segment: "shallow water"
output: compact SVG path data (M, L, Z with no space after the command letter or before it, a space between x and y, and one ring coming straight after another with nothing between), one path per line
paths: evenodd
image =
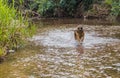
M4 63L0 64L0 78L119 78L120 76L120 40L116 37L112 36L117 32L119 32L120 28L119 26L116 26L104 27L104 25L90 25L78 24L78 22L69 19L69 21L64 20L56 20L52 21L45 20L39 23L38 24L39 27L38 32L33 38L29 39L32 43L33 44L13 54L10 54ZM78 42L74 40L73 30L79 25L84 27L85 33L85 39L83 43L83 44L78 45ZM113 31L112 35L108 33L112 31ZM40 27L42 26L44 26L44 27ZM106 35L107 32L108 34Z
M35 40L36 45L40 45L49 46L59 47L59 48L61 47L66 48L64 47L69 47L73 48L71 47L77 47L75 46L80 44L76 41L75 41L74 37L74 33L73 29L74 31L76 27L72 28L74 27L71 28L61 29L58 28L57 30L57 28L53 30L45 32L46 33L41 33L45 35L37 35L32 38L33 40L34 42ZM116 41L116 42L120 40L117 39L109 38L101 37L94 36L96 35L95 32L85 32L85 37L84 41L82 45L87 48L90 47L90 48L94 46L96 44L101 44L105 43L103 44L111 43Z

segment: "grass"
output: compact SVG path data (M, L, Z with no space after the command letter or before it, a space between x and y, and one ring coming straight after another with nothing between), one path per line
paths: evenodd
M22 15L20 11L15 9L14 6L14 1L13 4L9 5L8 6L7 0L0 0L0 50L1 48L0 52L0 55L1 57L6 47L10 49L15 48L22 45L26 40L27 38L32 36L35 31L35 26L31 26L33 25L29 23L26 18L22 17Z

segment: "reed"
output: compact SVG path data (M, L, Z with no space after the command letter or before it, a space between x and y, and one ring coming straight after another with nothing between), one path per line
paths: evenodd
M0 56L2 56L3 52L6 52L4 51L6 47L10 49L15 48L23 44L27 39L27 38L32 36L35 31L35 26L32 25L34 24L30 24L27 19L28 18L24 18L19 10L16 10L14 7L14 0L13 0L13 4L9 5L8 6L7 0L0 0Z

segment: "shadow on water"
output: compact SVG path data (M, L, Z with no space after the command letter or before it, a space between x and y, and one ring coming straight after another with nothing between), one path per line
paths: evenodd
M92 19L94 20L89 19L83 20L84 19L72 18L68 19L68 18L63 19L59 19L55 18L57 19L53 18L54 19L41 19L35 22L38 24L47 25L58 25L58 26L62 24L78 24L91 25L110 25L108 26L115 25L120 25L120 22L118 21L110 21L99 19Z
M7 60L2 64L0 64L0 77L3 78L54 78L119 78L120 76L120 47L120 40L115 37L113 37L114 34L120 30L119 26L110 26L105 27L106 23L105 21L105 25L101 25L101 22L102 21L97 21L100 25L95 25L96 21L93 20L86 22L90 25L85 25L82 19L43 19L40 21L36 22L39 28L37 29L38 33L32 38L30 40L32 44L30 47L30 45L16 53L10 55L7 62ZM74 34L73 30L78 26L79 23L79 26L83 26L85 30L85 39L83 44L82 45L78 45L78 44L74 39ZM111 33L109 32L114 31ZM90 22L95 22L93 23Z

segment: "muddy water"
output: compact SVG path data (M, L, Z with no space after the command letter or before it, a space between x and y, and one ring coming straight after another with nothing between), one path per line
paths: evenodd
M0 64L0 78L119 78L120 76L120 41L119 37L120 27L116 25L117 26L110 26L106 25L106 21L105 23L100 21L102 24L97 25L92 22L85 22L84 20L84 24L79 20L68 19L66 20L61 19L57 20L51 19L44 19L44 20L37 22L38 27L37 34L33 36L34 37L28 40L32 41L29 43L31 44L26 47L21 49L17 52L9 55L4 63ZM85 31L85 39L83 43L79 45L77 41L74 40L74 35L73 30L78 26L83 26ZM90 23L94 25L87 25L85 24Z

